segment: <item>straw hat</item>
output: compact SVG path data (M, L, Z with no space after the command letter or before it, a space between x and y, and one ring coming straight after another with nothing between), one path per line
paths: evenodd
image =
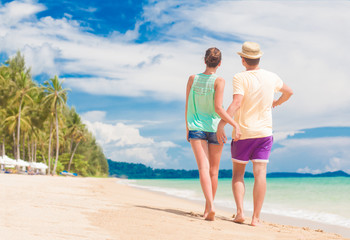
M236 52L242 57L244 57L250 59L256 59L260 58L263 54L260 50L260 47L258 43L252 42L244 42L244 44L242 46L242 52Z

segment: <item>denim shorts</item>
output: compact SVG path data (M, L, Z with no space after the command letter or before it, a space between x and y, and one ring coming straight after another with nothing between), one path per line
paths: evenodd
M220 145L220 144L217 139L216 132L208 132L196 130L190 130L189 133L188 139L191 140L191 139L196 140L194 139L201 140L205 140L210 144Z

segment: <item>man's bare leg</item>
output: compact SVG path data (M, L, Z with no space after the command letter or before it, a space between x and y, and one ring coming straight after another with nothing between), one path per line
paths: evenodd
M257 226L259 224L260 220L260 215L263 204L266 191L266 175L267 163L259 162L253 162L253 172L255 181L254 182L253 194L254 208L251 225L253 226Z

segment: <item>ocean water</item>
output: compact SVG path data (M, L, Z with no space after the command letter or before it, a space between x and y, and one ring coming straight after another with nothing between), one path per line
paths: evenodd
M350 178L342 177L324 177L320 178L267 178L267 191L263 207L262 212L265 213L298 218L349 228L350 232ZM205 201L201 189L199 179L164 179L148 180L119 180L119 183L126 184L135 187L141 188L191 200ZM231 179L219 179L219 183L215 201L216 206L232 209L233 214L235 211L235 205L231 188ZM244 203L245 210L252 211L253 209L252 195L254 179L248 177L245 181L246 191Z

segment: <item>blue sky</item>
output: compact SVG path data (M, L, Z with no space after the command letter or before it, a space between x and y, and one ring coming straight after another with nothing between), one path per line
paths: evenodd
M31 66L34 79L40 83L55 75L65 81L64 85L72 90L68 102L70 106L75 106L88 128L95 134L107 157L115 161L135 162L158 168L195 169L196 165L190 146L186 141L184 124L185 88L188 76L204 70L203 56L206 49L215 46L222 50L223 62L217 73L226 79L224 106L228 106L232 98L232 78L234 74L243 70L238 55L242 42L249 40L259 42L264 53L260 67L276 72L295 92L291 101L273 111L275 142L268 171L292 171L317 173L327 171L343 170L350 173L350 85L349 80L350 46L347 41L350 37L350 1L344 1L172 1L91 1L52 1L20 0L14 1L0 1L0 58L2 62L19 50L25 55L27 65ZM231 169L228 143L223 152L220 169ZM226 128L228 136L232 129Z

